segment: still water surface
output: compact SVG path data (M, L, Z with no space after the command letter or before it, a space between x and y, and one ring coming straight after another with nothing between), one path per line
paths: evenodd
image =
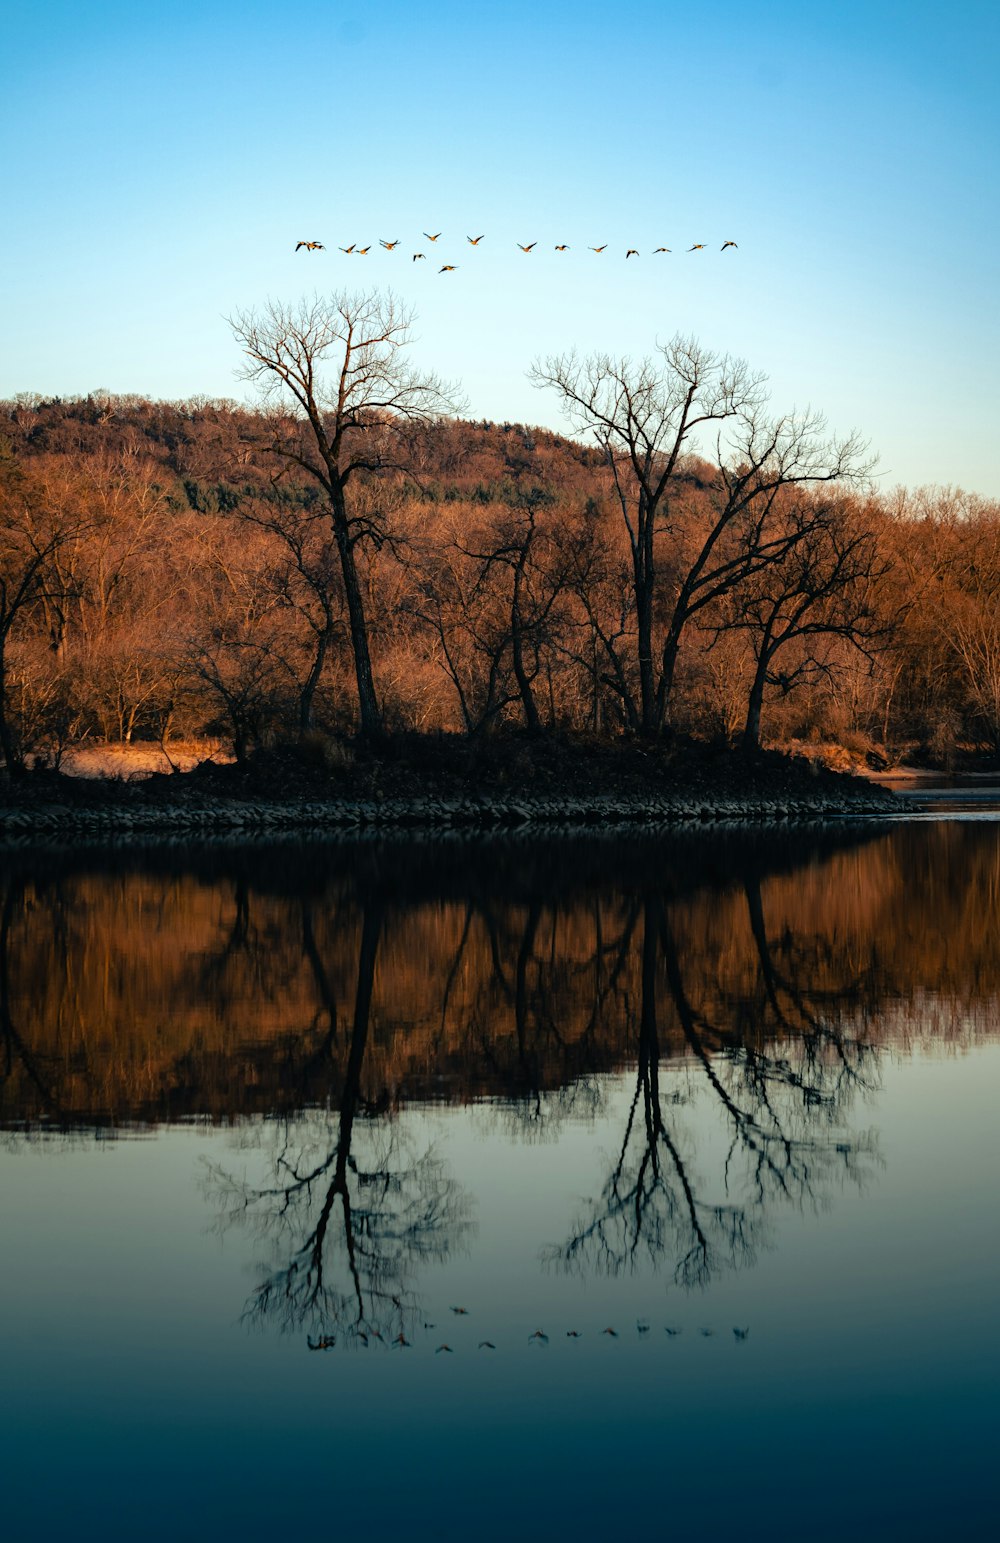
M1000 1042L1000 824L976 820L921 822L819 835L266 848L7 858L0 886L0 1339L0 1525L10 1538L132 1536L505 1538L692 1529L707 1539L994 1536L1000 1316L997 1311Z

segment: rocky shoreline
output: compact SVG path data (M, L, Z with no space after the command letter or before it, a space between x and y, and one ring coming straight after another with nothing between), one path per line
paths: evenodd
M635 747L537 745L509 739L484 750L453 742L410 741L353 753L333 766L297 747L263 752L240 766L203 763L193 771L130 781L80 779L51 772L33 773L0 789L0 840L227 836L241 839L283 833L357 836L369 832L498 832L810 823L889 815L900 810L898 795L857 777L817 769L802 760L773 754L749 760L688 745L668 751Z

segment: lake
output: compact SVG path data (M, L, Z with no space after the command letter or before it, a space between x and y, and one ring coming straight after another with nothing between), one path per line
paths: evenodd
M0 877L0 1178L3 1530L9 1538L128 1537L595 1538L634 1530L759 1539L993 1536L1000 1353L998 1182L1000 1167L1000 822L980 798L953 811L918 799L915 819L816 829L589 837L7 852Z

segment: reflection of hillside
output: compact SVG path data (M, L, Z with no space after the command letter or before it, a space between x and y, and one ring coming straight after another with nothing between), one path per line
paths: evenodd
M248 858L216 873L52 869L34 877L9 871L0 889L0 1119L6 1125L112 1123L288 1110L338 1097L364 917L377 895L384 922L373 987L363 1098L383 1106L415 1097L527 1097L636 1060L640 1043L643 907L654 894L669 921L689 1003L713 1027L706 1043L711 1052L798 1038L817 1022L849 1024L873 1044L893 1032L941 1032L961 1043L989 1029L1000 993L1000 841L993 826L904 825L861 846L806 848L797 867L790 847L762 837L714 845L707 839L619 849L599 846L588 856L475 850L467 866L453 854L438 867L430 854L328 854L257 871ZM662 964L656 977L660 1055L692 1053Z

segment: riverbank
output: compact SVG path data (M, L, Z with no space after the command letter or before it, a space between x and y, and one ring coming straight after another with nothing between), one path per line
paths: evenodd
M510 738L477 745L461 739L406 736L372 749L328 741L261 751L242 764L203 762L191 770L135 780L80 778L39 770L0 788L0 835L55 833L116 836L162 832L256 832L289 830L458 829L812 821L891 813L898 806L895 795L862 779L771 752L752 757L689 743L671 748Z

